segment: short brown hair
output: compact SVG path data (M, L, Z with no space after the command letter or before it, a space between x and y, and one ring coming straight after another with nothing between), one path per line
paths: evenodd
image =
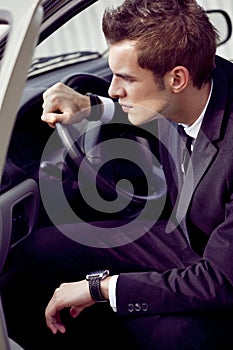
M199 88L205 83L210 80L215 64L215 58L218 36L217 31L210 22L208 16L202 7L197 4L195 0L125 0L123 4L114 9L107 9L104 14L102 25L105 36L110 45L125 40L129 40L136 41L136 47L138 54L138 62L141 67L153 71L156 77L161 78L169 71L180 64L188 69L194 85Z

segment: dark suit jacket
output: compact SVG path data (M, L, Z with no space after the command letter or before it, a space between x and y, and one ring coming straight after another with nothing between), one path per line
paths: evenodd
M197 252L199 257L196 262L182 269L180 268L164 271L164 273L153 272L129 273L120 274L117 286L117 311L122 314L129 314L128 307L129 303L134 304L138 302L148 305L146 315L179 312L206 311L233 311L233 64L223 59L216 57L216 68L213 75L213 89L211 99L207 108L200 131L196 140L192 154L190 166L182 189L180 184L177 163L179 159L179 143L175 125L171 123L160 123L160 140L164 141L166 147L162 147L161 160L166 177L172 205L176 218L187 236L193 250ZM145 314L145 310L131 311L131 315ZM169 147L169 153L164 149Z

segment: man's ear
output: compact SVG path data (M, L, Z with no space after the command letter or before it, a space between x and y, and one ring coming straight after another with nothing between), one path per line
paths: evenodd
M172 69L172 70L168 72L168 76L167 77L169 86L173 93L179 93L183 91L187 86L189 82L190 78L190 75L188 69L183 66L177 66Z

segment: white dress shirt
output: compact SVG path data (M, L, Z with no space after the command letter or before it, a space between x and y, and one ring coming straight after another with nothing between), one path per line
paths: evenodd
M109 98L101 96L98 96L99 98L102 102L104 107L104 111L100 119L103 123L107 123L111 121L113 117L115 109L114 102Z

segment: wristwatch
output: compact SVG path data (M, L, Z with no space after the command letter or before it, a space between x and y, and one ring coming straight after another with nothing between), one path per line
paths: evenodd
M86 275L86 280L87 280L89 284L89 288L92 299L97 302L106 302L107 300L102 294L100 286L100 281L104 279L108 276L109 276L109 270L101 270L93 272L92 272Z
M102 103L100 99L97 95L90 93L86 93L86 96L89 96L90 98L91 112L89 118L92 121L99 121L102 115L103 111L102 107Z

